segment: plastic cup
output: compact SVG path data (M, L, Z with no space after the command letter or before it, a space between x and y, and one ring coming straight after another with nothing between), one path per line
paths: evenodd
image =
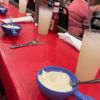
M49 28L52 16L53 10L50 8L42 6L40 6L39 9L39 20L38 29L38 33L43 35L47 35L48 33Z
M97 73L100 67L100 33L88 30L85 30L84 37L83 35L82 45L80 51L78 62L76 70L76 75L78 78L78 79L82 81L95 79Z
M19 13L24 14L25 14L27 6L27 4L28 0L19 0Z

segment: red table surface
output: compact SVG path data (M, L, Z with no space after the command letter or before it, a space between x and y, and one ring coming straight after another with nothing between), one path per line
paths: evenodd
M59 39L56 34L50 33L48 35L44 36L38 34L37 29L34 25L33 23L18 23L23 27L19 37L15 38L14 37L4 36L0 38L0 65L1 63L0 70L0 76L4 86L8 100L47 100L47 99L41 92L37 84L36 77L38 71L42 68L46 66L61 66L66 68L72 71L73 72L75 72L75 68L77 64L78 56L79 52L73 47L67 43L66 43L62 40ZM98 84L87 84L85 85L79 85L79 90L84 93L88 95L92 96L96 99L94 100L100 100L100 85ZM40 40L45 42L45 44L41 45L34 46L30 46L16 49L10 49L9 46L13 44L18 44L25 43L29 41L31 41L36 38L39 38ZM20 16L18 13L18 9L13 6L14 5L9 5L8 7L9 11L6 16L1 16L0 14L0 18L6 18L9 16L16 17ZM70 96L70 97L65 100L75 100L75 97ZM100 78L100 73L99 71L97 77ZM0 34L2 34L3 33L1 29L0 30Z

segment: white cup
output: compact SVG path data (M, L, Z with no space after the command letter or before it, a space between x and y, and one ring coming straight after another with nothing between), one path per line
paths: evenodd
M48 33L49 28L52 16L53 10L50 8L42 6L40 6L39 9L39 22L38 29L38 33L43 35L47 35Z
M92 80L95 79L96 75L100 68L100 33L97 33L93 31L86 30L83 37L82 44L80 51L80 53L77 66L76 71L76 75L80 81Z
M19 13L25 14L26 11L27 5L28 0L19 0Z

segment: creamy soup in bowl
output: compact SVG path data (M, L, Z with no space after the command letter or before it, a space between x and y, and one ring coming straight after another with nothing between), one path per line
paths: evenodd
M61 92L68 92L73 90L72 86L70 84L70 80L71 82L69 75L63 72L59 72L53 71L47 72L43 70L41 75L38 76L39 81L46 87L54 91Z
M78 84L74 85L73 85L69 82L73 82L78 83L79 80L77 78L71 71L66 68L64 68L61 66L62 67L56 66L47 66L39 70L39 72L37 74L37 83L42 93L50 100L67 100L68 97L73 95L74 96L78 99L75 100L96 100L93 97L85 95L86 94L81 93L78 89Z
M1 5L0 9L0 13L1 15L5 15L8 11L8 8L2 7Z
M22 26L18 24L15 24L15 23L12 25L13 24L3 23L1 26L2 29L6 36L7 35L14 36L18 36L22 28Z
M15 29L19 29L20 27L19 26L7 24L8 25L3 25L3 27L8 28Z

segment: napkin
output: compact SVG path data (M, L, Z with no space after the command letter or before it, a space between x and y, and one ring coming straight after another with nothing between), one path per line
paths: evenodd
M13 22L34 22L34 20L32 16L24 16L26 17L13 18L12 19ZM11 22L10 19L0 19L2 22L6 23L10 23Z
M67 42L73 46L74 46L79 52L81 47L82 41L69 34L68 32L64 33L58 33L58 37L66 42Z

